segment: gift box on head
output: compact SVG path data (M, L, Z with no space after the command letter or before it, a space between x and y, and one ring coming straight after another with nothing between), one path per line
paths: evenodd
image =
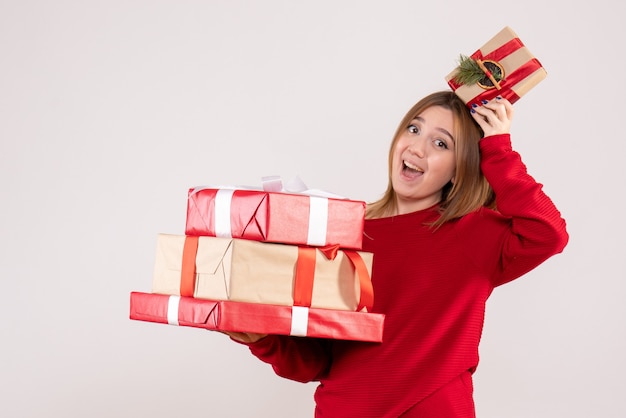
M303 247L232 238L183 236L167 234L158 234L152 293L192 297L211 300L228 300L242 302L358 311L371 309L373 302L373 292L371 278L373 254L361 251L341 250L336 247Z
M542 80L546 77L547 73L540 62L532 54L511 28L505 27L478 50L469 56L461 55L458 66L444 78L448 84L457 95L470 107L474 104L480 105L482 100L490 100L498 96L508 99L512 103L518 100Z

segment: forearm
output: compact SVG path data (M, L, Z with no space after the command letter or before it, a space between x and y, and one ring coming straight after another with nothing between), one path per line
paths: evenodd
M331 341L320 339L270 335L253 343L244 343L257 358L271 365L276 374L282 377L301 382L308 382L317 380L327 372L330 362L330 349Z
M543 191L543 187L528 174L519 154L512 150L509 135L498 135L485 138L481 141L481 150L483 154L481 169L494 190L498 212L511 219L510 231L502 240L502 269L512 278L524 273L553 255L562 251L568 240L565 221L552 201Z

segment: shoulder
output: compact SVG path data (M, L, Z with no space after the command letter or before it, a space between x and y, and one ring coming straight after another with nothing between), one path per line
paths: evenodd
M473 237L484 238L489 235L499 235L510 227L511 223L511 218L503 215L496 210L485 207L482 207L465 215L457 220L453 221L458 234Z

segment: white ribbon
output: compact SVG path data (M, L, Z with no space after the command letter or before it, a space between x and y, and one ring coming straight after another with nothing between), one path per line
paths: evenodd
M173 325L179 325L178 318L179 306L180 300L180 296L172 295L168 298L168 303L167 316L168 324Z
M309 196L310 200L309 220L307 244L313 246L321 246L326 245L326 241L328 218L328 198L345 199L344 197L320 190L307 188L306 184L297 176L284 185L279 175L262 177L263 188L247 186L198 186L193 189L189 197L204 189L217 189L215 201L215 233L216 237L232 238L232 231L230 213L233 194L236 190L262 190L268 192L275 192L297 194Z
M219 189L216 194L215 207L215 233L217 237L232 238L231 219L231 203L233 194L235 190L233 189Z
M307 334L308 323L309 307L292 306L292 310L291 325L290 335L294 336L298 336L305 337Z
M326 240L328 220L328 198L313 196L309 196L309 218L308 231L307 244L313 246L323 246L326 244Z
M259 191L278 192L307 195L339 199L347 199L346 197L318 189L308 189L299 177L296 177L283 186L282 181L279 176L268 176L266 177L262 177L263 187L259 187L244 185L235 186L231 185L206 185L194 187L189 194L189 198L200 191L207 189L225 189Z
M280 192L284 191L282 183L280 176L265 176L261 178L263 190L269 192Z

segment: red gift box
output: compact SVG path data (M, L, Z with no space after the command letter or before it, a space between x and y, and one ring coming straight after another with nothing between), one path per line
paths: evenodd
M130 292L130 319L135 320L224 331L243 332L350 340L377 342L382 342L384 314L283 306L226 301L213 301L186 297L137 292Z
M361 249L365 211L365 202L346 199L270 191L218 188L196 188L189 189L185 235L196 236L213 236L288 244L317 246L334 245L350 249Z
M470 107L474 104L480 105L482 100L490 100L498 96L508 99L511 103L515 102L546 77L547 73L540 62L535 58L513 30L509 27L505 27L478 50L468 57L474 61L483 65L484 78L480 81L472 84L460 84L456 78L460 71L460 67L456 68L445 77L449 85L458 96ZM500 74L495 85L492 78L499 73Z

